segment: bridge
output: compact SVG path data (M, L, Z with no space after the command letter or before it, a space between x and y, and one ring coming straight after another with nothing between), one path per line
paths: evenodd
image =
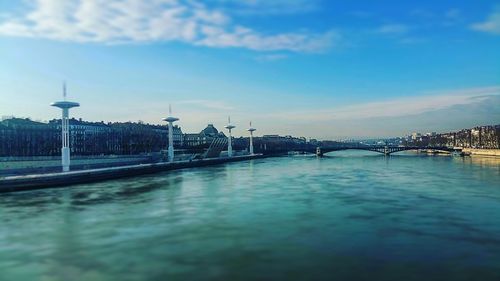
M359 145L353 144L355 145L336 146L328 147L318 147L315 149L307 149L303 151L306 152L314 153L319 156L322 156L327 153L336 151L347 150L360 150L371 151L379 153L386 155L403 151L418 150L428 150L440 152L449 152L449 153L462 151L460 149L451 147L441 146L418 147L416 146L401 146L379 145Z

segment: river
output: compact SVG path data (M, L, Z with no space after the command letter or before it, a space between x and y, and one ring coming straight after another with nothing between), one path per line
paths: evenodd
M201 168L188 169L113 181L0 195L0 280L65 280L287 280L500 280L500 158L429 156L406 153L385 157L371 152L333 152L323 159L312 156L294 156L262 159Z

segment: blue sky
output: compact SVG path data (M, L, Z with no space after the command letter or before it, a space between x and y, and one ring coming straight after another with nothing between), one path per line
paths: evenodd
M161 122L171 104L185 132L200 131L208 122L222 128L229 114L237 126L236 134L242 134L251 119L259 134L275 133L324 138L403 135L415 130L444 131L484 124L500 123L500 4L496 1L426 1L222 0L195 1L165 0L143 1L123 0L58 1L54 0L20 1L0 0L0 115L12 115L47 120L60 115L49 103L60 98L62 81L67 80L70 99L78 101L83 105L72 112L72 116L89 120Z

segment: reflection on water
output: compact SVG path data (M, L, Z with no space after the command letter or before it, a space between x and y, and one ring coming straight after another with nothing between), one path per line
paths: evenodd
M404 153L386 157L366 152L331 152L328 157L300 156L267 159L165 173L79 186L0 195L0 280L260 280L265 279L308 280L376 280L500 280L500 172L498 159L483 157L458 158Z
M500 157L477 156L471 156L473 157L467 157L457 158L462 160L467 163L467 162L484 167L487 166L494 167L498 169L500 169Z

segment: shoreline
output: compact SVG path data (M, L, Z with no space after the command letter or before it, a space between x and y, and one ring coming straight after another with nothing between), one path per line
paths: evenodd
M471 156L481 156L496 157L500 157L500 149L485 149L467 148L463 148L463 152Z
M16 175L11 175L0 177L0 193L15 192L46 188L70 186L79 184L90 183L145 175L174 170L217 165L227 163L266 158L276 156L275 154L266 155L262 154L249 155L235 156L230 158L226 157L191 160L177 161L172 163L166 162L148 163L109 167L78 170L67 172L56 172ZM462 152L467 156L474 157L483 157L500 158L500 149L478 149L464 148ZM422 150L416 153L434 154L450 154L439 151L430 151Z
M500 157L500 149L487 149L467 148L462 148L462 152L463 156L472 156L491 157ZM430 149L422 149L417 152L419 153L428 154L432 154L436 155L438 154L449 155L452 153L448 152Z
M0 179L0 193L15 192L38 189L67 186L79 184L96 182L143 175L173 170L216 165L233 162L265 158L272 156L270 155L256 154L254 155L236 156L229 158L228 157L204 159L188 161L166 162L146 164L131 165L125 166L73 171L15 176L8 176Z

